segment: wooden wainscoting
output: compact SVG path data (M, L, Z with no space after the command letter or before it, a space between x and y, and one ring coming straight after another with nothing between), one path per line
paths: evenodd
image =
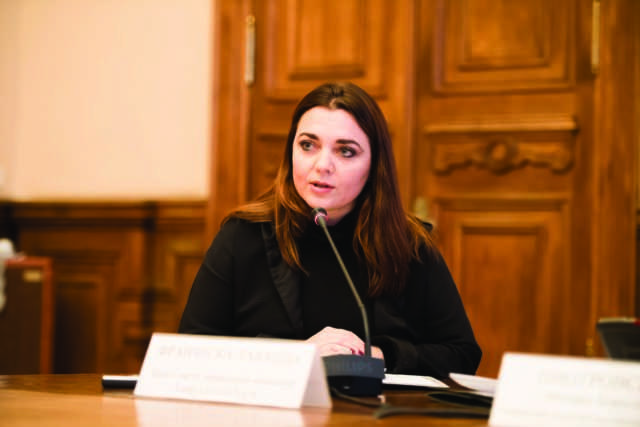
M204 233L206 200L195 201L25 202L10 203L8 218L4 220L15 236L17 249L31 256L47 256L53 260L56 315L55 322L54 373L138 372L151 334L155 331L175 331L194 276L206 248Z
M0 237L14 237L17 249L33 256L49 256L53 261L56 311L54 353L54 373L106 372L138 372L151 333L155 331L175 332L194 276L209 242L205 235L205 200L197 201L123 202L0 202ZM538 222L518 222L520 206L515 202L511 205L499 205L493 216L509 211L514 227L521 228L521 239L530 240L531 245L538 244L540 228L554 230L562 216L563 201L547 200L538 216ZM452 202L442 199L440 203L449 214L442 219L462 224L457 230L465 230L466 239L457 239L467 244L472 243L475 235L493 230L494 218L488 215L478 216L457 201ZM637 214L637 238L636 267L640 267L640 209ZM636 315L640 316L640 276L636 273ZM452 263L453 271L462 271L460 265ZM541 313L531 312L532 317Z

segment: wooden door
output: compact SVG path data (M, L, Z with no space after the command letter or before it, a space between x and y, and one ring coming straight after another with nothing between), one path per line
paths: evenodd
M598 31L593 32L593 5L591 1L556 0L422 1L420 9L417 91L417 141L413 179L416 198L423 200L440 231L440 244L464 300L484 355L478 374L497 376L503 351L586 355L594 353L595 319L601 315L633 315L633 279L631 207L635 204L624 186L632 182L633 166L618 149L627 146L633 158L633 139L613 142L598 135L597 123L612 112L597 109L599 75L597 50L591 48L601 42ZM601 227L611 228L610 220L598 219L601 172L612 167L602 160L613 152L621 174L611 173L607 192L623 222L618 232L626 233L621 246L603 248L599 240ZM602 254L607 257L607 280L619 281L612 287L600 282L598 274ZM599 289L614 291L606 308L596 299Z
M394 138L402 142L411 140L413 105L410 101L412 91L414 6L412 1L358 0L267 0L263 1L231 1L217 2L216 40L220 43L216 57L221 61L216 86L217 123L214 147L214 166L211 214L214 222L209 230L212 235L227 210L259 194L273 180L281 158L293 110L298 101L313 88L328 81L353 81L375 97L386 115ZM408 164L411 153L406 143L395 146L398 162ZM408 185L411 181L407 171L400 169L404 196L409 197Z
M597 20L608 32L592 35L593 6L591 0L401 0L343 0L318 2L312 0L216 1L216 33L213 156L208 235L212 237L226 211L260 193L273 178L283 149L293 107L307 91L328 80L351 80L369 91L379 101L391 127L404 205L436 222L441 248L461 292L484 355L478 374L496 376L504 350L582 355L593 351L595 319L601 315L630 315L634 309L634 274L635 192L635 157L632 153L638 133L633 118L639 108L624 92L638 93L637 60L625 69L615 51L628 58L639 58L637 3L632 0L606 4ZM598 40L602 53L592 57L592 37ZM621 214L615 223L603 215L607 209ZM604 237L615 234L615 245Z

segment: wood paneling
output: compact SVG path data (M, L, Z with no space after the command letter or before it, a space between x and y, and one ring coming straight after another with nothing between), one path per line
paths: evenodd
M271 0L266 2L266 13L269 19L259 21L265 30L259 32L260 39L264 41L264 59L265 95L268 99L298 102L311 88L329 80L355 80L374 96L383 97L387 91L387 74L385 64L388 58L385 54L392 48L392 41L381 29L389 15L390 3L379 0L327 0L320 4L313 0Z
M439 227L443 234L441 242L442 251L457 282L480 345L485 350L480 370L487 373L498 372L502 353L485 349L547 353L568 353L569 334L568 321L571 315L569 311L559 309L547 301L562 301L566 299L567 283L571 283L571 267L565 242L570 240L567 224L570 220L567 198L562 196L539 199L515 195L510 198L494 198L487 195L481 197L438 199L434 201Z
M210 242L204 240L204 203L188 205L180 203L165 203L158 205L155 215L156 225L152 234L152 263L155 273L153 286L154 294L146 296L155 298L151 315L150 322L156 331L175 332L188 297L194 277L202 261L206 247Z
M415 160L430 167L416 169L416 194L431 202L431 214L440 231L441 246L466 305L484 354L478 374L496 376L504 351L517 351L585 355L588 332L590 291L584 284L584 259L589 257L590 243L588 231L578 226L590 208L590 198L581 191L591 179L592 148L596 142L587 110L577 107L593 101L581 97L576 85L576 70L580 71L584 84L594 91L593 78L578 67L576 58L587 56L586 45L575 41L588 21L585 16L591 11L579 8L578 2L524 1L509 2L456 1L422 2L420 64L432 74L433 80L419 80L417 125L423 130ZM582 330L572 329L580 323Z
M65 373L90 372L138 372L150 334L154 331L175 331L195 273L204 253L205 201L164 201L159 202L17 202L12 204L11 215L17 229L17 247L28 254L46 256L53 260L56 295L56 332L54 372Z
M435 93L509 92L513 91L566 88L573 84L574 30L575 1L535 0L477 0L455 1L438 0L435 9L433 72Z
M295 102L314 86L329 80L351 80L372 93L385 113L392 133L402 195L406 207L415 206L437 225L439 243L458 285L485 355L478 374L495 376L504 350L600 356L595 333L595 319L605 315L631 315L636 310L635 261L637 147L640 137L638 96L640 89L640 1L601 2L600 33L593 29L591 0L452 0L348 1L242 0L218 3L217 18L226 25L252 17L256 29L254 81L250 84L241 81L245 52L241 41L224 39L216 52L221 107L216 117L210 209L218 211L207 230L213 234L224 211L258 194L274 178ZM600 45L599 69L593 69L592 45ZM230 31L245 40L240 23Z

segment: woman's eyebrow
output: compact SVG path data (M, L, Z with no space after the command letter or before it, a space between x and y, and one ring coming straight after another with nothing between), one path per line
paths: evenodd
M355 145L359 148L362 149L361 145L355 140L349 139L339 139L336 141L338 144L347 145Z
M312 133L306 132L302 132L297 136L300 137L305 136L312 139L317 140L319 139L318 136Z
M346 138L343 138L336 140L336 143L343 145L355 145L359 148L362 149L361 145L355 140ZM320 138L315 134L308 132L301 132L302 133L298 134L298 137L296 138L305 137L315 140L319 140Z

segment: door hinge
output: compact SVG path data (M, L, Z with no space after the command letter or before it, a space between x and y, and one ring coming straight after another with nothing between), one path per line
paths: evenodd
M252 14L246 17L245 26L245 64L244 81L247 86L251 86L255 80L255 18Z
M591 52L591 69L593 74L598 74L599 70L600 60L600 0L592 0L592 29Z

